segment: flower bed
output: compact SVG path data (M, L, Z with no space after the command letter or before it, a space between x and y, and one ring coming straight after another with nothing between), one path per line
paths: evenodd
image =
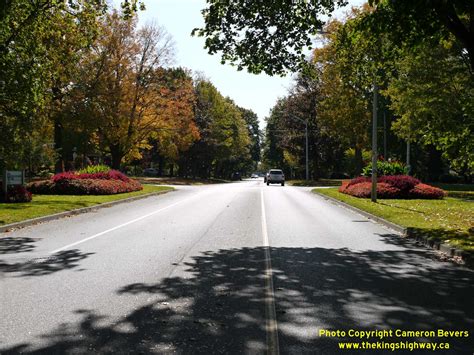
M118 171L114 170L110 170L106 172L89 173L85 173L65 172L54 175L51 179L52 181L57 182L68 180L94 179L105 180L119 180L127 182L131 180L124 174Z
M54 175L50 180L35 182L28 184L28 190L33 193L40 194L75 195L106 195L131 192L142 190L142 185L137 181L129 178L119 171L111 170L107 172L87 173L81 173L67 172Z
M13 186L9 186L8 189L6 198L6 202L12 203L31 202L32 200L32 194L27 190L25 186L21 185L17 185Z
M445 196L445 192L441 189L424 184L417 179L410 176L402 175L397 175L393 176L382 176L378 178L377 187L377 197L383 199L441 199ZM339 192L361 198L369 198L371 195L371 180L367 177L359 177L352 180L343 182L342 186L339 188Z

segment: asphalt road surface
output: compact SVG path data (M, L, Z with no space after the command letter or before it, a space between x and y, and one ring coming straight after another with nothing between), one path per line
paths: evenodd
M342 338L319 336L320 329L345 330L468 330L470 337L434 338L423 336L388 341L448 342L452 354L472 354L474 349L474 271L437 259L435 253L401 238L388 229L310 193L308 188L266 186L260 179L229 184L179 188L174 192L38 225L0 235L0 353L66 354L121 353L236 354L242 353L323 354L351 353L337 349Z

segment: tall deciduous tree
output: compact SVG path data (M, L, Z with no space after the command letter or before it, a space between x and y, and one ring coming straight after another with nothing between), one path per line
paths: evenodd
M174 69L162 69L161 85L159 91L159 95L153 105L159 115L160 124L160 128L152 132L150 138L157 142L160 157L164 158L173 163L177 162L182 152L186 152L190 147L192 143L200 138L199 131L194 118L194 108L195 98L192 78L187 71L181 68Z
M362 171L363 165L362 152L367 146L369 137L368 130L371 120L371 113L369 109L369 95L373 78L372 59L373 55L369 49L370 45L363 38L352 39L348 44L346 36L347 30L342 27L351 25L350 20L343 25L337 21L330 22L327 29L325 46L314 51L312 60L320 72L321 84L320 83L321 98L318 109L320 123L323 128L330 136L337 137L343 142L346 147L354 149L354 163L355 171L349 172L354 175L359 175Z
M42 129L48 122L48 117L57 123L56 142L61 149L60 134L61 123L57 114L69 89L69 83L73 80L70 76L82 51L90 45L96 34L98 21L107 9L107 1L65 0L7 0L0 3L0 126L4 135L0 143L0 165L24 165L20 160L28 153L23 149L33 140L41 139L36 144L46 143L50 146L49 136L33 134L36 129ZM142 5L135 0L129 0L123 2L124 14L131 15Z
M251 142L246 122L243 118L241 112L231 99L223 97L212 83L204 79L198 79L195 88L196 95L195 118L201 137L180 160L180 166L181 174L205 177L217 176L215 177L229 178L232 171L238 171L247 164L250 159L250 150Z
M412 0L408 1L386 0L370 0L369 3L376 6L376 10L366 20L370 30L375 32L389 34L395 43L413 46L433 39L446 38L450 34L455 38L458 45L466 51L466 58L471 68L471 72L474 71L474 2L470 0ZM464 54L462 49L459 54Z
M335 8L347 4L346 0L334 0L290 1L282 0L236 1L207 0L208 7L202 11L206 23L203 28L193 30L193 34L206 37L205 47L212 54L221 52L222 63L229 62L236 65L239 70L246 68L249 72L256 73L264 72L270 75L277 74L283 74L287 71L297 71L306 64L304 49L312 46L312 38L322 27L324 22L321 16L331 14Z
M257 114L251 110L239 107L242 117L246 123L250 140L250 152L249 169L256 170L258 163L261 159L261 146L262 134L259 127L259 122Z
M451 168L470 179L474 174L474 82L457 50L453 48L453 41L447 41L434 48L428 45L420 46L415 53L408 53L397 62L398 73L391 81L386 92L392 102L391 106L398 118L394 125L395 132L401 137L405 139L436 147L448 161Z
M113 168L119 168L125 156L138 154L139 148L146 147L149 136L153 133L162 128L161 112L157 108L157 104L162 98L163 81L161 68L170 63L173 50L171 39L163 29L152 25L136 30L136 19L124 19L115 12L108 16L103 26L101 35L93 52L94 60L90 61L91 65L89 72L89 96L86 103L91 111L91 116L96 119L98 134L101 145L107 148L112 157L112 164Z

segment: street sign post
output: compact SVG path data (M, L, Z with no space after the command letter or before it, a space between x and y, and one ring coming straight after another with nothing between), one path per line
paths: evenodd
M6 184L9 185L23 185L24 183L24 171L6 171Z
M13 185L24 185L25 183L25 177L24 170L20 171L13 171L5 170L3 176L3 184L4 200L6 201L7 198L8 186Z

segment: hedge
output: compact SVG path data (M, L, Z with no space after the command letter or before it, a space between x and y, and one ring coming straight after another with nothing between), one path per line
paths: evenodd
M402 175L396 175L394 176L382 176L378 178L377 187L377 197L383 199L441 199L446 195L444 191L438 188L427 185L422 183L417 179L410 176ZM366 177L359 177L349 181L345 181L339 189L340 192L360 198L369 198L371 195L371 189L372 185L370 179Z
M9 186L8 189L6 198L6 202L12 203L31 202L32 200L32 194L22 185L16 185L12 186Z
M446 194L444 190L425 184L421 183L417 185L410 191L410 196L411 198L422 199L442 199Z
M108 180L119 180L127 182L131 180L124 174L118 171L114 170L110 170L106 172L86 173L67 172L59 173L55 175L51 178L52 181L57 182L67 180L93 179Z
M142 190L142 186L138 181L130 179L127 182L120 180L90 179L75 179L67 180L63 179L56 182L52 180L40 181L31 183L27 186L29 191L35 194L46 194L69 195L104 195L124 193Z

